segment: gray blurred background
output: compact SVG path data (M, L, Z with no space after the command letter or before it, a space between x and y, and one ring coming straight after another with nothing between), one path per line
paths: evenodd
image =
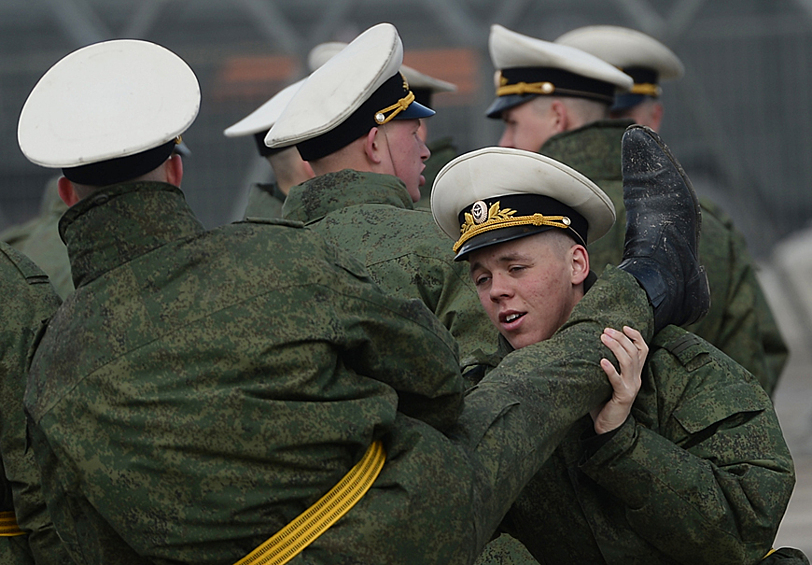
M184 187L189 203L208 228L241 218L249 183L268 179L271 169L258 157L251 138L226 139L221 132L253 110L281 88L306 74L306 54L316 44L331 40L348 41L373 24L386 20L397 25L404 42L406 63L430 75L456 83L460 91L436 96L430 138L452 135L460 153L497 142L502 123L484 119L484 110L493 97L493 72L486 46L491 23L549 41L574 28L591 24L613 24L636 28L664 41L683 60L687 72L680 82L663 84L666 111L662 133L701 193L711 197L733 217L763 269L761 276L793 355L776 394L776 404L798 470L798 484L777 542L812 552L812 370L812 284L812 189L812 0L93 0L0 0L0 229L36 216L42 191L52 172L30 164L16 146L16 124L24 99L41 75L64 54L87 44L111 38L143 38L164 45L182 56L196 71L204 94L199 118L183 137L193 154L185 160Z
M766 256L778 240L807 225L812 212L812 110L809 104L812 79L812 0L228 0L1 0L0 5L0 228L35 216L40 194L49 172L28 163L16 145L16 119L29 91L48 67L71 50L96 41L120 37L136 37L155 41L178 53L197 71L204 97L199 118L184 138L194 154L186 162L185 187L190 204L209 228L239 217L242 197L249 180L269 174L267 166L256 158L251 139L226 140L221 131L247 114L282 87L304 75L306 55L314 45L327 40L348 40L380 20L394 22L403 37L407 63L429 74L457 83L461 91L435 97L438 114L431 122L431 137L452 134L460 152L481 147L498 141L501 123L483 118L483 112L492 97L492 69L487 50L488 25L498 23L519 32L549 40L577 26L599 23L632 26L660 39L680 55L687 69L684 80L663 85L666 114L662 133L701 191L709 194L732 215L758 257Z

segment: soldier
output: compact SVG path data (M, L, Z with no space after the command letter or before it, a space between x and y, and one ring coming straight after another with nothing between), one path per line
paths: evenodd
M290 222L242 222L206 232L188 208L179 189L184 167L171 148L196 117L200 95L194 72L174 54L147 41L119 40L87 46L58 61L35 86L21 112L18 137L23 154L38 165L63 168L59 192L70 206L59 226L69 248L76 289L50 322L32 363L26 398L32 446L45 478L43 488L55 526L73 557L80 563L252 563L271 554L307 563L470 563L500 522L512 502L572 423L606 399L610 390L599 364L608 350L596 346L603 328L635 324L646 338L656 328L702 316L709 296L695 258L698 220L685 185L650 186L663 199L637 199L629 205L631 218L644 212L657 220L657 228L631 229L625 270L609 270L575 309L559 336L514 352L463 398L454 340L421 303L383 295L357 263L310 231ZM380 24L357 39L364 52L400 52L400 42L392 25ZM394 76L399 66L380 61L359 76ZM651 256L647 248L664 236L668 243ZM687 215L677 231L671 221ZM642 166L658 154L640 156Z
M440 169L457 155L457 150L450 136L428 141L428 120L421 120L419 134L430 151L430 156L425 162L425 168L423 174L425 181L420 187L421 198L415 203L415 207L422 208L430 208L430 193L433 182ZM432 99L435 94L457 91L456 85L427 75L407 65L402 65L400 71L408 83L416 102L428 108L432 108ZM346 46L344 42L328 42L318 45L312 49L308 56L308 65L312 73Z
M396 33L384 50L373 44L344 48L312 73L285 109L265 140L274 149L295 145L302 157L310 163L317 177L291 189L283 210L283 218L301 221L314 228L330 242L350 252L364 263L375 282L391 295L422 300L458 341L463 362L475 351L495 351L497 335L479 308L477 296L464 268L448 257L444 236L435 225L428 210L414 210L414 203L420 200L424 163L430 154L420 134L421 121L435 112L417 102L402 74L402 47Z
M58 228L58 220L67 208L58 195L57 179L55 176L46 183L37 217L21 226L13 226L0 234L0 239L27 256L46 273L58 295L63 299L74 289L71 277L70 266L66 247L59 237Z
M616 86L625 91L632 87L632 79L607 63L573 47L539 40L510 31L500 26L492 26L489 48L494 65L500 70L503 84L497 89L497 97L487 112L489 118L505 120L505 131L499 142L501 146L536 151L569 165L595 182L609 195L616 207L618 219L612 231L589 249L593 268L599 274L606 264L618 264L622 256L625 213L623 206L619 149L622 132L632 121L607 119ZM751 260L744 247L741 237L710 212L703 210L703 236L700 242L700 256L708 269L712 296L710 313L702 322L687 329L709 341L753 373L769 394L773 391L775 376L765 355L764 343L773 343L775 332L761 327L759 310L766 307Z
M744 238L735 226L731 218L716 204L707 198L701 198L703 213L708 220L707 239L720 242L719 250L712 250L706 245L705 251L714 254L705 256L705 263L720 263L729 265L729 269L710 269L709 274L712 293L726 303L726 308L715 308L696 326L689 329L721 347L727 353L744 364L760 367L757 357L764 350L765 368L753 371L768 393L772 396L788 356L788 350L759 282ZM657 40L636 30L615 26L588 26L570 31L554 41L580 49L620 68L635 80L630 93L617 94L610 110L612 118L626 118L659 131L664 111L660 97L661 91L660 82L680 79L684 73L684 65L673 52ZM751 349L755 339L761 340L761 348ZM736 321L726 322L723 318L726 314Z
M46 564L66 564L71 562L54 530L41 490L41 479L32 452L27 449L26 420L23 410L23 399L31 351L45 322L56 310L60 302L44 273L28 259L5 244L0 243L0 293L3 297L3 321L0 344L0 446L0 562L11 565Z
M707 342L673 325L656 333L641 381L613 377L614 396L605 406L580 420L512 506L502 527L524 543L540 563L755 563L768 553L795 484L792 461L770 399L748 372ZM454 243L455 259L467 261L484 309L500 333L502 355L552 336L592 284L586 243L600 238L611 226L615 217L601 202L610 200L591 181L568 167L534 152L488 147L457 158L441 171L433 191L432 208L436 221ZM639 190L629 158L635 154L634 145L660 145L673 164L655 172L662 181L681 170L653 131L638 127L626 131L623 143L624 191ZM639 344L628 354L638 355Z
M274 150L267 147L264 142L265 137L286 105L293 97L303 82L302 80L285 88L275 95L256 110L224 131L225 137L239 137L252 135L256 143L260 156L267 160L274 172L275 182L268 184L257 184L251 187L244 217L280 218L282 207L291 187L312 178L314 174L309 164L301 158L295 148L285 148Z

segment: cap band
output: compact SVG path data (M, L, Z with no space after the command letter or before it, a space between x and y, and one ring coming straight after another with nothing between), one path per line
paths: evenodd
M496 96L521 95L525 94L548 95L557 94L565 96L588 98L607 103L612 103L614 99L615 85L610 83L585 77L559 68L541 67L517 67L500 70L500 84L496 90Z
M406 96L406 97L400 99L394 104L381 110L375 114L375 122L380 125L387 123L397 116L401 112L406 110L416 98L410 90ZM386 112L391 112L387 117Z
M461 235L452 248L455 253L470 239L485 232L519 226L546 226L568 230L568 234L581 244L586 246L587 222L579 213L556 200L549 197L538 195L525 195L521 196L505 196L489 205L482 201L475 202L469 209L460 213ZM501 208L501 200L515 201L516 206L523 209L543 209L552 213L548 215L536 212L532 214L517 216L517 210L509 208Z
M432 97L433 93L430 88L418 87L411 86L411 90L414 95L417 102L425 106L430 107L432 106Z
M635 83L631 89L629 93L648 96L656 98L660 96L661 92L661 89L658 85L649 83Z
M265 137L267 136L268 130L267 130L253 134L253 137L257 146L260 156L267 157L278 153L286 149L290 148L290 146L275 149L268 147L265 143Z
M311 139L300 142L296 145L303 159L309 161L320 159L348 145L357 139L367 134L371 128L376 127L393 119L410 105L414 99L403 76L398 72L383 83L366 101L345 120L330 131ZM377 115L384 115L382 123L376 120ZM384 113L395 110L392 114L386 117ZM408 102L403 101L410 98Z
M659 73L653 69L642 67L629 67L621 69L622 71L633 78L634 84L630 90L630 93L648 96L656 98L661 95L661 89L658 85L659 79Z
M69 180L78 184L93 186L106 186L137 178L155 169L171 156L176 145L181 139L177 137L157 147L135 154L75 167L67 167L62 169L63 175Z

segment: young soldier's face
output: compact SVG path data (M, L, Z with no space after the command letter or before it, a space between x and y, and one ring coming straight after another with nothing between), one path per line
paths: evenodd
M514 148L534 152L538 152L544 143L553 135L557 133L554 128L555 123L545 110L549 108L546 97L540 100L537 98L503 111L502 117L505 127L499 142L500 147Z
M577 263L587 256L585 249L567 237L544 237L552 234L546 232L490 246L473 252L469 256L470 271L481 302L491 321L512 346L517 349L549 338L568 318L573 308L582 295L581 284L588 273L588 258L585 265Z
M424 161L430 156L430 152L420 135L420 120L414 119L412 120L394 120L382 126L388 145L393 175L401 179L405 184L410 196L415 203L421 198L419 187L426 183L422 173L425 167Z

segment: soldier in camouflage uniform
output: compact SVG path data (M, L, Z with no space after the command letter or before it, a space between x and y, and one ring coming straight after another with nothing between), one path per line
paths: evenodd
M65 564L71 562L52 525L40 487L40 475L32 452L27 449L26 420L23 410L23 398L32 348L44 324L57 308L60 302L49 283L47 276L28 259L5 244L0 244L0 294L3 298L3 321L0 342L0 438L0 528L0 562L11 565L24 564Z
M395 296L422 300L458 341L463 362L475 351L492 352L496 350L497 334L481 313L475 291L463 266L452 261L447 252L445 238L437 228L428 210L415 210L414 205L420 198L423 163L430 155L421 135L421 121L435 112L414 101L404 110L398 106L377 122L372 118L380 110L413 96L398 72L402 67L401 55L387 62L393 66L390 83L373 91L366 82L345 81L334 86L335 77L358 75L356 68L367 65L363 53L353 55L344 49L317 68L277 120L266 140L273 148L295 144L304 159L309 161L318 176L291 189L283 209L283 218L303 222L317 231L331 243L347 250L364 263L374 280L385 291ZM326 101L323 94L329 89L331 96Z
M674 325L656 333L641 383L615 379L613 399L602 409L580 419L515 502L501 527L525 544L539 563L635 563L736 564L757 562L768 553L795 484L792 461L769 397L747 371L702 339ZM553 334L558 324L557 311L563 319L589 288L589 258L584 245L601 237L612 224L611 209L594 206L598 195L611 206L611 200L584 176L542 155L518 150L489 148L460 157L442 172L434 188L433 211L439 224L456 241L457 260L468 260L484 308L501 333L500 350L503 355ZM625 158L643 129L629 130L623 140ZM548 218L562 214L572 222L533 224L538 214ZM494 212L476 224L476 205ZM661 143L652 132L636 143ZM660 183L678 170L676 163L671 172L657 172ZM503 219L493 207L510 210ZM463 217L473 217L474 222L461 225ZM500 563L493 556L479 562Z
M224 131L224 135L231 138L251 135L254 140L260 155L268 161L274 173L274 182L255 184L250 189L247 205L243 217L274 218L281 217L283 204L291 187L306 181L314 176L312 169L309 164L300 157L296 149L292 147L273 150L265 145L264 139L285 106L297 92L303 81L298 81L279 92L250 114Z
M430 156L425 162L425 168L423 174L425 181L420 187L420 199L414 203L415 207L429 209L431 188L436 176L442 168L457 155L457 150L450 136L428 142L428 124L426 120L421 120L419 135L426 144L430 152ZM416 102L428 108L432 108L432 99L435 94L457 91L456 85L425 74L407 65L401 65L400 71L408 83ZM341 42L326 42L318 45L311 50L308 56L308 65L311 72L320 67L344 48L348 44Z
M703 254L705 264L716 264L728 267L710 270L712 298L725 307L713 308L704 321L688 329L715 344L754 373L769 395L773 395L789 353L757 277L745 240L728 215L712 201L704 197L701 201L703 216L708 219ZM585 26L571 31L557 38L555 42L578 48L622 69L635 80L630 93L617 94L609 114L614 118L627 118L658 131L664 114L663 104L660 99L660 81L680 79L684 72L683 64L673 52L657 40L636 30L615 26ZM766 365L762 368L760 361L762 354Z
M607 264L617 265L623 252L625 217L620 172L620 142L622 133L632 121L625 119L605 119L615 99L607 85L628 89L633 85L631 79L624 85L621 79L610 82L618 71L612 66L568 45L545 42L493 26L490 39L491 54L495 66L502 71L503 80L509 82L520 79L512 76L519 65L523 73L534 67L552 67L562 75L548 80L543 69L530 80L551 85L552 91L518 94L507 83L497 91L497 98L488 111L488 117L505 120L506 127L499 146L536 151L569 165L597 183L615 203L618 219L612 232L589 249L593 270L599 274ZM686 328L713 344L753 373L768 393L772 394L787 355L787 351L755 275L754 267L742 236L703 202L703 227L700 256L707 269L712 294L711 311L701 322ZM560 81L574 81L569 85Z
M241 558L313 504L357 462L373 450L378 467L371 486L339 521L320 534L290 563L471 563L515 498L572 423L609 396L600 363L606 349L596 347L603 327L634 324L648 337L655 327L700 315L707 304L707 289L696 285L696 216L657 258L643 255L651 241L632 231L629 259L648 266L609 271L575 309L557 338L515 351L463 398L454 340L421 303L382 295L359 264L299 224L272 221L239 223L206 232L193 216L176 185L183 179L180 157L171 154L175 138L195 120L200 94L192 70L170 52L144 41L121 40L88 46L59 61L35 87L22 110L18 135L23 153L35 163L63 169L59 192L70 206L59 227L69 248L76 289L52 320L33 361L26 399L34 451L43 470L45 495L59 534L79 563L254 563ZM382 23L358 39L395 47L395 29ZM677 212L662 206L657 216L670 217L691 209L689 196L676 192ZM127 103L103 104L109 88L133 92ZM67 146L54 133L69 125L76 141ZM88 131L80 128L104 111L113 111ZM666 295L651 294L663 281L673 281Z
M57 193L57 178L53 177L46 185L42 198L39 215L34 219L21 226L15 226L6 230L0 235L0 239L26 255L46 273L58 295L63 299L74 290L66 247L59 237L58 228L58 221L67 208Z

